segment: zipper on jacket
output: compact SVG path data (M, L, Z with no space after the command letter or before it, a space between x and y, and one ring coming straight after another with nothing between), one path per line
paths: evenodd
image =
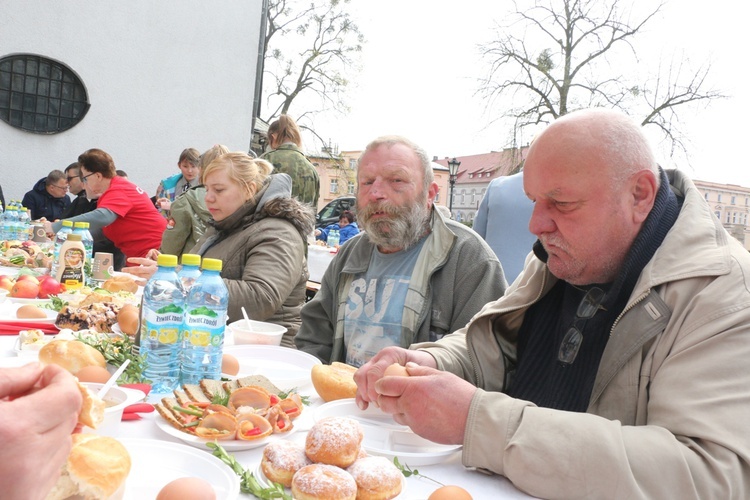
M628 312L650 295L652 290L650 287L645 293L640 296L634 301L627 306L618 316L612 326L610 332L609 337L611 338L617 325L622 317Z

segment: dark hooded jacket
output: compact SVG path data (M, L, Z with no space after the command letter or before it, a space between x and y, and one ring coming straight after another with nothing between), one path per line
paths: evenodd
M29 209L31 218L35 220L45 217L48 221L54 221L62 218L63 213L69 206L71 202L67 194L60 198L53 197L46 189L46 177L39 180L32 189L25 194L21 204Z
M312 208L291 197L291 178L285 174L271 175L266 184L256 195L233 214L219 222L209 221L210 226L190 253L223 260L222 276L229 290L228 320L232 322L242 318L241 307L245 307L250 319L278 324L288 329L282 340L282 346L294 347L293 339L301 323L300 311L305 301L308 276L306 253L307 249L307 237L314 229L314 214Z

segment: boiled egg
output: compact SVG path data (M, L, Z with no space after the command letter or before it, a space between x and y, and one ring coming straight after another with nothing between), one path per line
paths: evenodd
M384 372L384 376L410 376L406 368L398 363L394 363L386 368Z
M76 376L80 382L105 383L108 381L111 376L107 369L97 366L88 366L79 370L76 374Z
M155 500L216 500L216 494L210 484L206 481L200 478L192 477L183 477L170 482L161 489Z
M222 357L221 371L225 374L234 376L238 374L240 366L237 358L230 354L224 354Z
M464 489L458 486L448 485L439 488L432 493L428 498L428 500L473 500L471 495Z

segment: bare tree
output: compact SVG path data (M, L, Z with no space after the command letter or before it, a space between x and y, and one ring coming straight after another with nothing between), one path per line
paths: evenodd
M630 113L643 116L642 125L654 124L671 143L672 151L678 148L685 151L684 139L679 130L676 108L691 103L695 104L724 96L719 92L708 87L707 78L711 65L705 64L696 71L690 70L684 59L674 59L663 69L661 65L655 73L640 72L653 75L639 82L636 70L639 60L634 42L645 26L660 13L664 3L656 3L646 13L639 16L624 6L622 0L535 0L532 7L525 8L516 1L508 23L497 27L497 39L481 46L482 56L491 64L479 92L492 107L504 107L504 117L513 119L513 144L522 127L548 122L573 110L588 107L618 108Z
M357 70L357 55L361 50L364 38L346 10L350 0L335 0L317 1L309 4L290 0L271 0L269 4L268 23L265 45L264 93L267 109L263 114L269 122L280 115L292 111L298 121L324 111L346 111L345 94L349 81L346 75Z

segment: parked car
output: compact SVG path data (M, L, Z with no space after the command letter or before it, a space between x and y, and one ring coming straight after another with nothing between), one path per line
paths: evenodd
M328 203L320 210L316 216L316 228L323 228L334 223L337 223L341 214L348 209L354 213L356 209L355 207L356 201L355 197L351 196L337 198Z

